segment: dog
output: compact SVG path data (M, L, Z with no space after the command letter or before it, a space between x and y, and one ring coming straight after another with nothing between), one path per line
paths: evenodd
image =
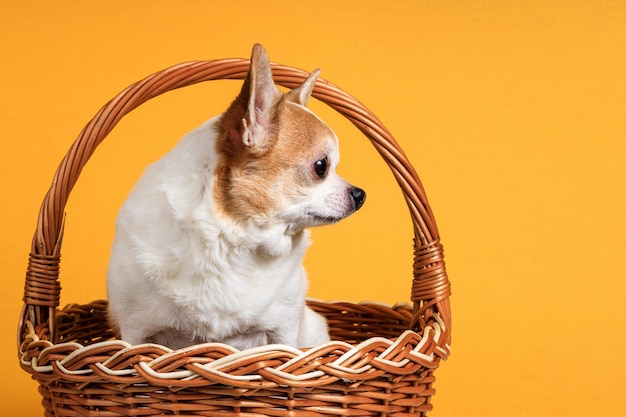
M283 94L273 82L270 63L265 49L258 44L253 47L249 71L238 96L223 114L213 118L185 136L169 153L149 166L119 210L107 277L110 319L121 338L131 344L155 343L176 349L207 342L220 342L241 350L268 344L281 344L297 347L317 346L330 340L326 320L307 306L305 300L308 283L302 262L310 241L308 228L337 222L361 208L367 196L363 190L352 185L335 172L339 157L337 135L306 106L320 70L313 71L300 86Z

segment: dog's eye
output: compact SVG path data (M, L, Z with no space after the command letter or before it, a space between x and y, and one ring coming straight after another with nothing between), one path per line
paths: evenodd
M314 167L316 174L320 177L318 178L323 178L327 175L328 169L328 159L329 158L325 157L314 163Z

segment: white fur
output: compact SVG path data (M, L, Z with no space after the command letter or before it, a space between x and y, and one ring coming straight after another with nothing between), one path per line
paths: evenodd
M260 228L252 224L237 224L214 214L212 168L217 164L213 140L215 118L185 137L173 150L148 168L119 212L108 277L110 312L126 342L137 344L148 341L167 342L174 347L182 347L197 341L221 341L242 349L275 341L294 346L312 346L329 340L322 317L303 307L307 283L301 260L309 243L307 232L292 235L283 223ZM176 330L192 339L179 341L151 339L164 330ZM275 256L264 256L260 248Z
M302 263L309 241L307 227L335 222L358 210L365 198L365 193L337 175L335 170L339 157L336 135L305 106L319 72L312 73L302 85L283 96L273 83L268 56L259 44L253 50L250 72L240 95L223 115L212 119L187 135L164 157L147 168L119 212L108 274L109 315L124 340L132 344L151 342L179 348L202 342L222 342L241 349L272 343L280 343L298 347L318 345L330 340L325 319L305 306L307 280ZM328 170L320 175L315 165L321 158L328 161ZM274 110L288 119L275 127ZM241 122L243 129L241 137L236 136ZM240 152L231 160L230 151Z

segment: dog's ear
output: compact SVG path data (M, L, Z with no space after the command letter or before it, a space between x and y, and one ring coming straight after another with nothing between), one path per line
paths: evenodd
M265 49L259 44L255 44L252 51L250 68L238 99L243 111L243 116L240 122L242 126L241 140L246 147L256 150L261 150L268 146L267 140L274 116L274 106L282 94L274 84L269 59Z
M244 148L255 153L262 153L270 147L271 135L267 133L272 130L272 126L275 121L275 107L282 94L273 81L270 63L265 49L259 44L255 44L253 48L250 63L250 68L239 95L224 114L220 122L221 128L226 132L227 142L225 150L231 153L240 153Z
M316 81L320 73L320 69L316 69L311 73L309 75L301 85L294 89L290 91L286 94L286 99L290 101L301 105L305 107L311 95Z

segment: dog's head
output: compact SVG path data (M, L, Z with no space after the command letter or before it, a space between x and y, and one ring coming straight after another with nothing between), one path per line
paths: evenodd
M313 71L300 86L284 94L274 84L267 54L261 45L255 45L252 52L250 69L239 95L222 116L217 126L218 132L217 150L220 157L220 164L216 171L215 194L216 203L222 214L237 220L252 220L261 224L284 223L296 231L307 227L337 222L359 209L365 201L365 192L338 176L336 168L339 161L338 140L334 132L318 117L305 106L311 94L320 70Z

